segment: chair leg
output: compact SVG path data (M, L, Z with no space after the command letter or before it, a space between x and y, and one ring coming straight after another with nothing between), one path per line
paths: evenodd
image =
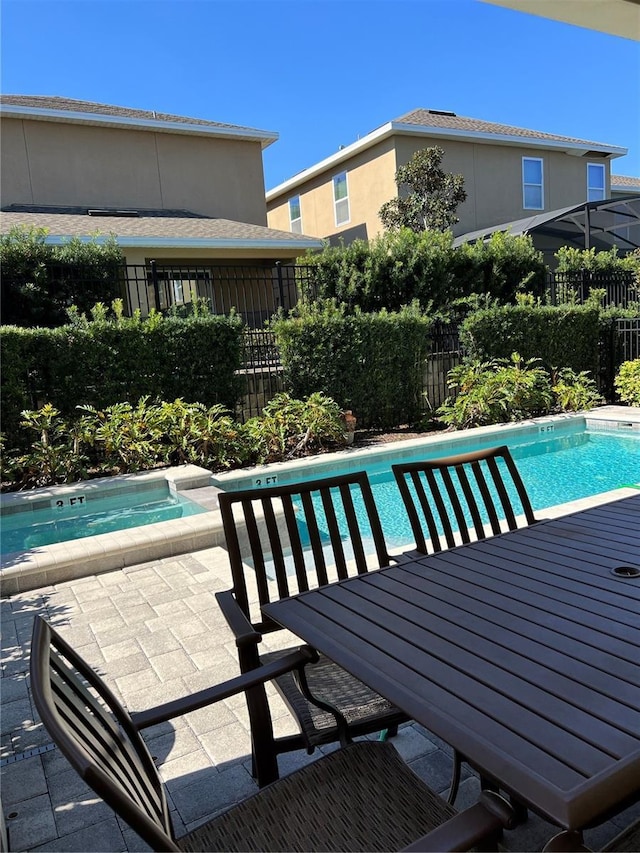
M447 798L447 802L452 806L457 795L459 786L461 773L462 757L458 751L454 749L452 776L450 786Z

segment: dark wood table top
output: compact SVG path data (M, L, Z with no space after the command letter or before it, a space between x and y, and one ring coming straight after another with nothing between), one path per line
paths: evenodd
M454 747L502 787L563 828L578 829L596 823L640 797L640 577L618 576L611 571L620 567L640 568L640 494L584 511L336 583L264 606L265 614L338 663Z

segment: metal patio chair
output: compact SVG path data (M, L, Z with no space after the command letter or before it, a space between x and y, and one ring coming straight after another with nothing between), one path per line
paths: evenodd
M453 456L392 465L392 469L409 518L418 554L432 553L535 523L536 519L525 487L508 447L505 445ZM513 501L507 489L510 484L516 492L517 502ZM458 539L454 531L453 519L457 525Z
M280 630L280 626L261 616L260 605L375 568L390 565L390 557L366 472L359 472L325 479L218 494L233 579L233 589L217 594L218 602L234 634L242 673L276 659L281 652L259 653L258 646L264 634ZM316 663L310 663L298 674L286 673L275 679L275 685L298 724L301 734L274 738L266 693L262 690L262 702L250 708L251 728L261 747L253 750L254 774L261 786L278 778L277 754L305 747L311 753L318 745L339 741L343 745L356 736L376 732L394 734L407 717L394 706L321 654ZM365 541L369 537L374 551L368 557Z
M271 785L184 836L176 839L171 823L165 789L139 730L240 693L251 691L280 672L303 666L311 652L302 648L279 661L184 698L130 716L102 679L41 616L35 617L31 657L31 686L36 707L50 736L85 782L156 851L227 851L396 850L405 848L423 850L465 850L480 844L497 844L502 828L514 826L512 808L496 794L482 794L477 804L458 814L410 770L390 743L363 742L346 746Z
M536 519L527 492L508 447L504 445L473 452L435 459L395 464L392 468L410 523L416 546L416 550L406 553L412 556L433 553L535 523ZM459 786L463 757L455 751L453 772L448 801L453 803ZM482 778L483 788L495 787L491 780ZM516 502L512 501L508 490L509 484L517 496Z

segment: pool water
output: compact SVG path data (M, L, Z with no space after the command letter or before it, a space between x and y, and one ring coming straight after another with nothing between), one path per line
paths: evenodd
M205 512L205 508L176 493L169 491L166 483L161 486L104 496L78 493L69 497L53 497L45 502L39 502L38 507L2 515L2 554L19 552L48 545L185 517Z
M535 513L540 517L545 508L626 486L640 486L640 434L621 433L617 430L596 431L578 426L542 434L507 433L479 443L476 437L443 448L439 442L414 448L408 453L399 445L397 454L373 455L364 457L360 468L367 471L389 551L399 552L413 545L413 534L390 466L397 461L408 461L449 456L500 444L508 444L525 486ZM367 536L366 514L361 499L354 493L354 505L365 535L365 551L374 554L373 540ZM320 497L313 496L321 537L328 542L329 538ZM338 517L347 560L351 555L346 519ZM326 477L349 473L349 468L334 465L327 469ZM517 494L513 493L511 497L516 516L522 512ZM297 481L320 478L317 469L308 476L296 476ZM299 521L300 536L308 545L308 537L303 524ZM455 529L455 520L451 512L450 516ZM247 487L240 482L237 487Z
M640 485L640 435L621 435L613 431L602 432L581 431L543 439L537 438L527 442L510 444L510 450L526 488L534 511L538 514L547 507L583 498L625 486ZM393 476L390 470L391 461L386 461L383 468L377 464L368 469L376 503L389 547L396 548L412 542L410 526ZM430 458L468 451L465 446L458 450L415 453L415 458ZM512 499L517 512L519 504L514 493Z

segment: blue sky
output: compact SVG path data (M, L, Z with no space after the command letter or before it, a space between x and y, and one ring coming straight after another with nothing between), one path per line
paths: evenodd
M2 0L0 7L2 48L1 87L3 93L55 95L190 116L278 132L279 140L264 151L265 182L267 190L387 122L417 107L450 110L461 115L627 147L629 154L612 162L614 174L640 176L640 43L469 0L141 0Z

